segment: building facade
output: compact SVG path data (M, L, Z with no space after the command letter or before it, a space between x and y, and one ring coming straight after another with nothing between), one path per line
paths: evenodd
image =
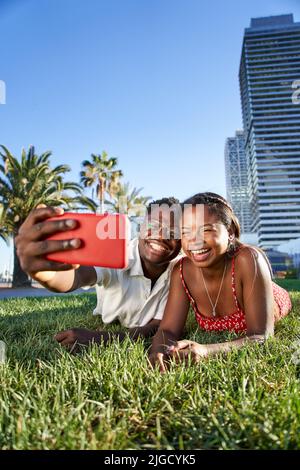
M273 248L283 243L300 237L300 101L293 99L295 88L300 78L300 23L293 20L293 15L282 15L272 17L252 19L250 27L245 29L239 74L243 121L245 136L245 148L248 170L249 194L252 222L251 231L258 233L259 244L263 249Z
M288 242L278 246L278 251L288 253L293 259L294 267L298 270L299 274L299 278L300 276L300 238L296 239L293 239Z
M244 131L236 131L235 137L227 138L225 146L225 166L226 184L227 198L239 220L242 233L249 232L251 231L251 217L249 200L248 187L247 162L246 161Z

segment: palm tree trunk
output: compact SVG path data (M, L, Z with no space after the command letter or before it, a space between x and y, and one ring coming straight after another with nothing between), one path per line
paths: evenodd
M14 262L13 277L12 286L13 288L20 287L31 287L32 280L31 279L22 269L20 263L19 258L18 258L16 249L15 240L13 241L14 245Z
M100 213L103 214L104 212L104 184L103 179L100 179L99 184L99 190L100 208Z

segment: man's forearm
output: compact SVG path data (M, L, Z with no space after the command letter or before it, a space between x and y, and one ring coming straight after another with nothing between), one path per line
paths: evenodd
M159 327L160 321L158 320L153 320L146 325L141 327L131 328L129 331L129 335L131 339L136 340L139 338L146 338L154 335L157 331Z
M104 340L105 344L109 342L114 339L115 339L121 342L127 337L135 341L140 338L143 339L154 335L158 328L160 323L160 321L153 320L146 325L141 327L130 328L127 332L122 331L112 332L104 332L108 335L104 338L103 335L99 341L99 342Z
M103 343L105 346L107 345L112 341L116 340L120 342L124 341L127 337L128 337L133 340L137 340L139 338L143 338L147 337L143 334L143 329L141 332L141 328L134 328L136 329L131 329L125 332L123 331L119 331L111 332L107 331L99 333L95 331L95 336L93 339L95 343L99 344Z
M33 280L34 279L46 288L51 291L56 292L63 293L72 291L78 288L76 282L75 269L67 271L55 272L39 272L32 276Z
M117 341L121 342L128 337L134 341L140 338L142 339L154 335L157 330L159 326L160 322L159 320L153 320L144 326L140 327L131 328L126 331L120 331L112 332L106 331L98 332L95 336L94 341L98 344L102 342L106 345L113 340L117 340Z
M52 291L57 292L64 293L73 291L83 286L92 286L96 284L97 280L97 274L95 268L91 266L80 266L76 269L72 269L64 271L43 271L32 274L32 278L37 280L41 284L48 289Z

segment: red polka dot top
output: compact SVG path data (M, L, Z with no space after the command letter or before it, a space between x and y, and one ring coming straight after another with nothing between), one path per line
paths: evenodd
M241 308L238 301L236 293L235 278L235 257L232 258L231 275L232 283L231 281L233 295L235 300L236 310L232 313L225 316L219 317L206 317L199 311L195 301L190 292L188 288L184 279L183 270L183 264L186 257L180 258L180 275L183 287L189 299L191 305L195 314L196 319L200 327L201 328L208 331L223 331L228 330L238 332L245 332L246 328L246 321L245 314Z

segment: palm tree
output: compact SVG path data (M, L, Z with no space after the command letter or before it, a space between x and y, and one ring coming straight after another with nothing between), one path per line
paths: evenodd
M151 198L151 196L138 196L143 189L144 188L131 188L129 182L123 184L119 184L119 188L114 194L111 201L106 200L105 202L110 206L114 212L121 213L126 213L129 215L136 217L143 216L145 211L145 207L148 202Z
M2 203L0 203L0 238L7 243L8 243L9 239L9 235L6 226L4 225L5 215L4 207Z
M117 158L108 158L108 154L103 150L102 154L91 154L92 160L85 160L81 163L84 169L80 172L80 180L84 187L91 187L96 185L96 193L100 206L100 212L103 213L104 209L105 194L111 197L118 191L119 185L119 180L123 175L122 171L116 169L117 163Z
M84 196L82 192L82 187L76 183L63 181L63 175L71 169L66 165L61 165L51 168L49 159L52 153L48 151L39 156L35 154L35 149L31 145L27 153L23 149L20 163L10 152L7 148L1 145L2 152L0 154L3 164L0 164L0 199L2 206L0 233L1 238L7 241L9 237L13 237L14 241L20 227L28 215L37 205L42 203L51 206L63 206L68 209L76 210L80 204L92 210L95 210L95 203L90 199ZM13 287L31 285L31 281L28 276L21 268L14 242L14 260ZM74 192L73 196L69 195L69 191Z

